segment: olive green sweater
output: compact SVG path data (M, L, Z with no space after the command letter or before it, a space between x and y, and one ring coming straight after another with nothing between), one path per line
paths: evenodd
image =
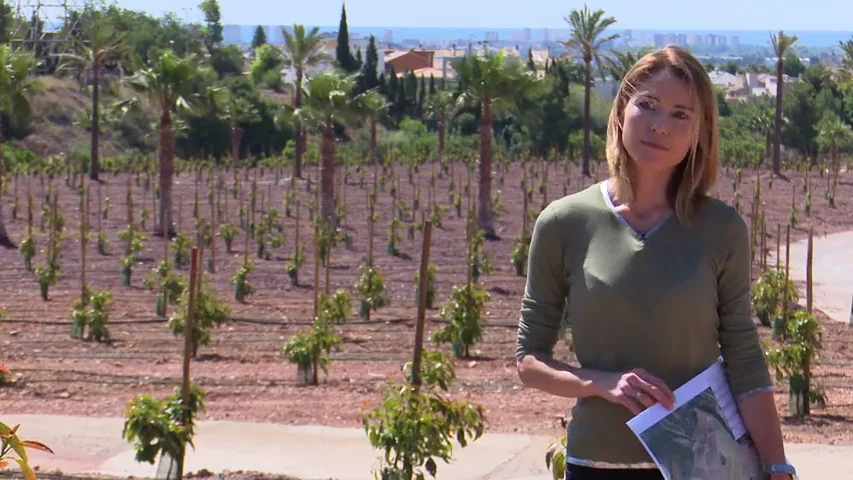
M518 360L531 352L553 353L565 307L567 312L580 367L619 372L641 367L664 381L673 391L722 356L732 392L735 396L772 386L750 310L750 248L747 226L738 212L717 199L709 199L700 207L692 227L683 226L673 214L645 237L632 229L615 210L601 182L551 203L537 218L531 240L526 286L522 302L516 352ZM597 397L580 398L573 410L568 432L567 458L573 463L604 467L654 466L647 452L625 424L633 415L624 407Z

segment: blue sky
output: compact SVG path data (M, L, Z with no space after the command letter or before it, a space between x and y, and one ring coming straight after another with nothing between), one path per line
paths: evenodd
M617 19L619 28L660 29L766 30L771 29L849 31L853 25L853 0L811 0L807 2L788 0L598 0L589 3L590 8L602 8ZM527 26L534 28L566 28L563 18L574 8L583 8L583 2L574 0L347 0L349 25L360 26L521 28ZM298 23L310 25L337 25L342 0L220 0L224 23L279 25ZM183 18L185 14L182 8L192 8L187 14L190 20L199 20L198 0L118 0L122 7L145 10L156 15L172 10Z

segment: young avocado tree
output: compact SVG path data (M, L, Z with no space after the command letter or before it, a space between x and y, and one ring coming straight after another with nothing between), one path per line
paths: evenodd
M446 394L456 376L452 362L439 351L424 351L420 371L422 382L420 386L412 384L412 361L404 365L404 382L389 382L385 387L381 404L363 415L362 420L365 431L372 446L386 452L377 473L377 478L402 480L425 479L425 472L435 477L438 469L437 460L442 460L447 463L451 460L454 440L464 447L484 434L485 411L481 405L468 401L450 401Z

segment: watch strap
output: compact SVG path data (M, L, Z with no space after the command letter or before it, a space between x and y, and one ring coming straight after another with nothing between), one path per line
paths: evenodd
M797 478L795 469L792 465L788 464L774 463L776 464L770 464L767 469L767 474L778 473L785 473L791 475L792 480Z

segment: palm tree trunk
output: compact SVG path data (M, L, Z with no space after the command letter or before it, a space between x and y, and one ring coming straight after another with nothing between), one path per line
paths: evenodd
M776 91L775 114L774 140L773 151L773 171L776 175L780 175L781 165L780 150L781 142L782 120L782 102L783 80L783 62L781 56L777 63L777 86Z
M332 227L336 227L335 217L334 180L335 142L334 121L328 118L323 131L322 154L321 188L322 196L322 213Z
M486 236L491 237L495 236L493 224L492 199L491 190L492 124L490 98L483 99L481 110L480 135L479 196L478 198L479 202L477 214L477 219L478 227L485 232Z
M832 182L831 193L833 194L833 198L837 190L838 175L840 170L839 161L837 153L837 144L834 136L831 143L832 155L833 168L832 166Z
M91 142L89 174L90 181L99 181L100 164L99 163L99 106L100 70L100 66L98 62L93 62L92 109Z
M0 201L0 246L8 248L14 248L15 246L11 241L6 230L2 212L3 201ZM3 181L5 177L5 165L1 149L0 151L0 198L2 198L3 185ZM2 127L0 125L0 145L2 145L3 136Z
M162 235L164 230L162 222L166 222L167 232L167 236L171 237L175 234L172 211L172 185L174 170L174 161L173 156L174 138L172 128L171 110L166 106L161 113L159 154L160 160L160 213L159 218L161 223L155 226L154 235L157 236Z
M369 150L370 158L370 164L375 164L376 162L377 131L377 120L374 118L370 120L370 146L369 144L370 152Z
M232 122L231 131L232 162L235 169L236 169L238 164L240 147L241 135L242 131L236 122Z
M769 131L765 133L765 141L764 160L765 164L770 160L772 151L772 141L771 134Z
M297 118L295 133L295 157L294 170L293 174L294 178L302 178L302 163L305 150L305 139L304 128L300 119ZM301 107L302 103L302 71L296 71L296 84L294 102L294 107L297 109Z
M438 148L438 158L440 164L443 160L443 155L445 150L445 146L446 124L444 116L442 115L438 123L438 139L439 143Z
M584 126L583 147L582 174L587 177L591 176L590 167L590 142L591 102L591 60L585 60L585 74L584 97Z

